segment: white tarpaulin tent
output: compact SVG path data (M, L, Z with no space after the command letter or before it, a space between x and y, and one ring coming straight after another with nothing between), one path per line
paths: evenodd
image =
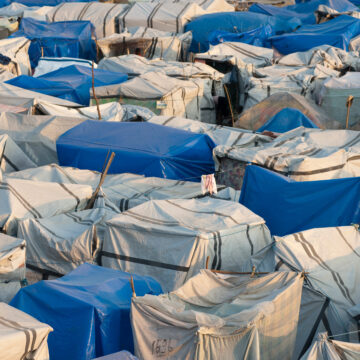
M196 133L206 134L213 140L215 144L220 145L243 147L250 147L264 143L270 142L272 140L270 137L262 135L246 130L223 126L209 124L194 120L171 116L153 116L148 122L167 126L189 131Z
M208 256L211 269L237 271L250 256L271 242L270 234L263 219L238 203L210 198L187 200L152 200L120 214L106 223L107 227L105 237L101 261L104 266L144 275L149 274L159 282L165 291L172 290L180 286L189 278L205 267Z
M192 2L198 5L208 13L227 12L235 11L234 7L225 0L195 0ZM170 2L175 3L183 2L186 3L188 2L185 0L173 0ZM169 0L152 0L149 2L169 2Z
M1 359L4 360L31 360L49 360L49 354L47 342L48 335L53 329L48 325L40 322L31 316L4 303L0 303L0 337Z
M22 283L25 279L25 240L12 237L0 233L0 302L9 302L21 287Z
M353 343L338 341L332 338L330 339L326 333L322 333L318 335L318 339L314 342L312 346L300 360L356 360L360 359L360 343Z
M121 14L125 12L130 6L126 4L118 4L97 2L68 2L61 3L46 14L47 20L48 22L71 21L89 21L94 25L96 37L99 39L118 32L118 20Z
M338 78L331 78L324 82L323 86L320 92L320 105L324 110L345 127L347 115L347 107L346 105L347 99L350 95L354 97L353 103L350 110L349 122L349 126L354 129L360 129L360 123L359 119L360 113L360 72L349 72L342 77Z
M0 168L3 173L7 173L10 172L23 170L36 167L36 165L16 144L9 136L4 134L5 135L0 135Z
M56 215L62 213L73 211L78 211L84 208L91 196L93 191L91 187L86 185L40 182L19 179L3 178L1 182L0 193L0 226L8 235L16 235L17 225L17 220L25 218L33 218L38 219Z
M29 57L28 52L31 42L30 40L24 37L16 37L14 38L9 38L0 40L0 52L1 54L10 58L11 62L8 66L16 76L21 75L31 75L31 69Z
M30 218L18 221L18 237L26 240L27 246L27 254L26 258L27 268L40 273L59 276L64 275L86 262L91 263L97 263L99 251L102 246L103 234L104 230L97 227L97 225L114 215L102 209L93 209L76 212L67 213L41 219L34 219Z
M299 127L280 136L271 142L263 144L259 147L252 147L242 148L238 146L219 146L214 149L214 154L220 163L220 171L228 169L221 166L223 161L227 159L232 159L234 167L249 163L256 164L290 177L297 181L311 181L360 176L360 135L358 132L349 130L331 130L309 129Z
M177 61L186 60L188 55L188 49L191 43L192 37L192 32L187 32L182 34L178 34L170 32L166 32L146 27L135 27L119 34L114 34L99 40L97 43L104 57L110 57L136 53L150 59L161 59L171 61Z
M182 33L186 24L195 18L202 15L206 14L207 12L194 2L171 2L167 1L163 3L159 2L138 2L133 4L131 8L130 8L119 16L119 23L120 31L124 32L126 28L143 26L144 27L150 27L155 29L169 32Z
M164 115L184 117L211 123L215 123L215 106L211 92L211 86L212 82L207 79L198 78L186 80L182 80L165 75L159 72L149 72L120 84L98 87L94 88L97 99L116 99L121 98L121 103L136 105L145 106L158 115ZM93 99L93 94L91 90L91 96Z
M227 359L258 360L291 359L295 341L303 280L300 274L279 272L257 277L233 275L216 274L208 270L202 270L198 275L192 278L177 290L168 294L156 296L148 295L132 298L131 315L135 349L135 355L142 359L162 357L173 360L202 360L209 359L216 360Z

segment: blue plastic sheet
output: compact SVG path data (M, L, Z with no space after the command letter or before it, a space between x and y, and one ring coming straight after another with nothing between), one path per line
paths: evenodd
M91 68L78 65L71 65L43 75L36 78L24 75L11 79L7 83L29 90L61 98L83 105L88 106L90 101L90 89L92 85L92 70ZM125 74L98 69L94 69L94 86L102 86L121 83L127 80L128 78L127 74Z
M287 19L247 12L221 12L223 13L218 13L203 15L188 23L185 27L185 31L192 31L193 37L190 51L196 53L208 51L209 47L209 37L212 32L217 31L223 31L235 33L242 33L259 28L261 26L270 25L274 34L279 34L292 31L302 24L297 18L289 18Z
M347 15L343 15L324 23L313 25L305 25L296 30L295 32L272 37L268 40L272 46L278 50L281 54L285 55L296 52L300 52L309 50L316 46L325 45L330 45L348 51L350 40L360 34L360 19L355 18Z
M40 321L50 325L55 330L49 335L48 342L51 360L88 360L122 350L133 351L133 342L130 318L130 311L132 292L130 284L130 275L131 274L90 264L84 264L60 279L39 282L33 285L22 288L12 300L11 305L31 315ZM149 277L133 275L134 285L137 296L148 294L158 295L162 292L161 287L156 281Z
M281 236L313 228L344 226L360 222L360 177L317 181L297 182L289 178L254 165L247 165L239 202L264 219L272 234Z
M223 31L216 31L212 32L209 36L209 43L212 45L216 45L220 43L227 42L240 42L245 43L256 46L263 47L267 46L266 40L270 37L274 35L272 27L268 24L252 30L246 32L240 33L234 33Z
M324 5L329 7L340 12L352 11L356 11L359 9L353 4L347 0L314 0L284 7L280 7L258 3L251 6L249 10L251 12L281 17L286 18L292 17L296 17L301 20L302 24L316 24L316 18L314 13L318 9L319 5Z
M57 141L57 152L60 165L93 170L102 171L105 160L109 150L116 154L108 173L132 173L150 176L179 180L200 181L200 175L214 173L214 163L212 155L212 151L215 146L214 142L206 134L199 134L155 124L147 123L132 123L102 122L88 120L66 132Z
M19 3L29 7L36 6L40 6L38 7L45 6L56 6L62 3L71 2L79 2L79 0L13 0L15 1L7 0L1 0L0 3L0 7L3 7L11 4L12 3ZM81 2L90 2L95 0L81 0Z
M81 58L91 60L96 60L96 46L94 41L91 37L93 31L93 27L91 23L87 21L75 21L47 23L30 18L22 18L19 29L9 37L25 37L31 40L31 44L29 50L29 55L32 68L36 67L39 59L42 54L42 48L44 56L53 57L64 57Z
M272 117L262 126L256 132L269 131L279 133L284 133L288 131L292 130L298 127L302 126L306 128L319 128L313 122L300 111L298 109L290 108L284 108Z

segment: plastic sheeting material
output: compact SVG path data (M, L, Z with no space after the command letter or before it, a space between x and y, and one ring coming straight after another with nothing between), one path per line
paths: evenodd
M127 172L170 179L199 181L202 174L209 174L214 172L214 163L212 157L212 150L215 146L212 140L206 135L189 133L185 131L148 123L121 123L92 121L88 120L62 135L57 141L57 149L59 161L61 165L101 171L108 153L113 151L116 155L109 169L109 173L122 173Z
M88 264L84 264L71 273L57 280L43 281L22 289L11 302L13 306L35 317L41 321L45 321L53 327L54 331L49 337L48 341L51 360L89 360L121 350L133 350L133 344L129 314L132 294L130 283L130 274ZM150 277L141 277L133 274L134 285L137 297L147 294L161 294L161 286Z
M264 125L257 129L257 132L269 131L279 133L284 133L288 131L292 130L298 127L302 126L306 128L319 128L313 122L300 111L296 109L290 108L286 108L281 110L275 115L267 121Z
M12 38L17 37L25 37L31 40L31 44L29 50L29 54L32 68L36 67L39 59L42 55L53 57L70 57L96 60L96 48L95 43L92 39L92 33L93 29L91 23L86 21L80 21L48 23L29 18L22 19L18 32L11 35Z
M360 177L318 181L298 182L257 166L247 166L240 198L240 203L247 207L254 212L264 218L272 234L280 236L312 228L349 225L355 223L360 223Z

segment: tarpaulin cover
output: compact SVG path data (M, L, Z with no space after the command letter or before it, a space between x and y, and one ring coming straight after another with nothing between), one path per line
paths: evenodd
M271 26L275 34L279 34L295 30L301 23L298 19L294 18L287 19L247 12L223 12L223 13L207 14L199 17L187 24L184 31L192 31L193 37L192 43L189 50L195 53L204 52L209 50L209 35L214 31L225 31L237 33L241 33L256 29L267 24Z
M209 174L214 172L214 162L212 156L212 150L215 146L214 142L205 134L197 134L186 131L148 123L126 123L102 122L88 120L64 133L57 141L57 150L59 161L61 165L93 170L102 171L104 163L109 150L116 154L108 173L122 173L126 172L171 179L182 180L199 181L202 174Z
M282 54L285 55L296 52L300 52L309 50L314 47L322 45L330 45L348 51L351 39L359 35L360 33L360 19L355 18L347 15L342 15L327 22L320 24L302 26L294 32L281 35L274 36L268 39L271 45Z
M23 18L18 31L11 35L11 37L25 37L31 40L31 44L29 50L29 54L32 68L36 67L43 50L43 55L50 57L65 57L82 58L92 60L96 60L96 46L91 37L92 35L93 27L89 21L76 21L48 23L30 18Z
M313 1L302 2L297 4L284 7L280 7L266 4L257 3L251 6L249 10L251 12L287 18L295 17L301 20L302 24L315 24L316 22L315 12L320 5L324 5L339 12L354 11L359 9L349 1L345 0L311 0Z
M291 108L284 108L268 120L264 125L257 129L257 132L268 131L280 133L284 133L291 130L301 126L308 128L318 128L310 119L297 109Z
M84 105L88 106L90 101L90 93L89 91L92 85L92 70L91 68L79 65L71 65L40 76L36 78L23 75L10 80L7 83L30 90L57 97L72 101ZM117 72L113 72L99 69L94 69L94 86L103 86L122 83L128 79L128 75Z
M209 43L212 45L216 45L220 43L227 42L240 42L250 44L255 46L264 47L266 46L266 40L271 36L275 35L271 26L269 24L261 26L252 30L247 31L242 33L236 33L225 31L217 30L213 32L209 35Z
M254 165L247 165L239 202L264 219L272 234L281 236L313 228L342 226L360 222L360 177L316 181L298 182L286 177Z
M133 351L133 341L129 315L132 293L130 282L130 275L131 274L90 264L84 264L64 277L55 280L43 281L21 289L12 301L11 305L50 325L54 330L49 337L48 342L51 360L88 360L122 350ZM137 296L148 294L159 295L162 291L160 285L152 278L133 275L134 285Z
M77 2L80 0L14 0L16 1L8 0L1 0L0 3L0 7L3 7L11 4L14 3L22 4L29 7L34 7L51 6L55 6L61 3L68 2ZM95 0L81 0L81 2L90 2Z

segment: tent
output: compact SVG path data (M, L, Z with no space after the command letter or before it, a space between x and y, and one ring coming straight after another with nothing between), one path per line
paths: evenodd
M62 276L75 269L83 263L97 263L99 252L102 246L102 242L103 238L100 224L115 214L103 209L92 209L75 212L70 212L40 219L27 219L19 220L17 233L19 238L26 240L27 248L27 254L26 258L27 268L43 275L47 275Z
M172 2L168 1L163 2L153 1L145 1L143 2L136 2L126 11L118 17L120 32L123 32L127 28L142 26L164 31L176 33L183 33L185 25L190 21L195 18L206 13L207 12L194 2L188 2L176 1Z
M100 39L118 32L118 17L129 8L129 5L125 4L104 3L95 1L89 2L75 2L61 3L49 11L46 16L48 22L79 21L90 21L94 27L97 39Z
M306 116L316 125L321 128L339 128L341 127L339 123L332 119L333 114L328 114L311 100L305 98L299 94L283 92L271 95L249 109L243 112L237 120L235 124L236 127L252 130L256 130L264 124L280 111L285 108L294 108L299 110Z
M91 68L78 65L71 65L42 75L37 77L36 78L24 75L8 81L6 82L9 84L30 90L61 98L87 106L89 105L90 97L89 91L92 85L92 70ZM127 75L117 72L112 72L98 69L94 69L94 82L95 86L103 86L122 83L127 80Z
M253 30L263 25L270 25L274 33L278 34L286 32L292 31L301 24L300 21L295 18L289 18L285 19L247 12L223 12L219 13L203 15L192 21L185 26L185 31L192 31L193 37L192 44L189 50L195 53L205 52L209 50L209 36L214 30L223 31L236 32L240 33Z
M109 174L129 172L149 176L155 176L169 179L199 181L202 174L209 174L214 172L214 164L212 156L212 150L215 145L207 135L195 134L185 131L148 123L127 123L101 122L88 120L63 134L57 141L57 151L60 165L69 166L92 170L101 171L108 153L113 151L116 155L109 169Z
M16 3L22 4L27 6L29 7L33 7L38 6L36 7L47 6L55 6L61 3L66 2L64 3L76 1L77 0L64 0L66 1L60 0L16 0ZM13 0L2 0L2 2L3 6L7 5L13 2L11 1ZM85 1L83 2L87 2L89 1Z
M188 280L183 286L168 294L159 296L149 295L133 298L131 312L135 349L135 355L142 359L161 357L175 360L226 359L250 359L259 360L290 359L294 348L303 280L300 274L283 272L277 272L255 277L248 275L227 275L214 273L209 270L202 270L198 275Z
M160 72L148 72L119 85L112 85L97 87L95 89L96 98L101 102L118 101L123 104L142 106L146 107L156 114L161 115L179 116L212 123L216 121L215 104L212 95L212 82L207 79L198 78L180 79L168 76L162 73L160 68ZM91 98L94 99L93 91L91 89Z
M285 55L301 51L306 51L316 46L325 45L331 45L347 51L352 50L358 50L351 46L352 39L356 38L360 33L360 20L347 15L342 15L330 21L321 24L311 25L304 25L292 33L290 33L274 36L269 39L270 44L281 54Z
M172 61L177 61L186 60L188 56L188 49L190 45L192 37L191 32L180 34L158 30L151 28L141 26L129 29L121 34L114 34L105 38L98 40L97 44L101 52L104 57L111 57L129 54L137 54L145 57L149 59L160 59Z
M92 187L84 185L71 184L40 182L26 180L5 178L1 180L0 195L0 228L9 235L16 235L17 229L17 222L19 219L30 218L38 219L72 211L78 211L84 208L92 194Z
M327 333L321 333L318 337L312 346L300 360L356 360L360 355L360 344L356 343L352 343L335 340L333 336L329 337Z
M1 335L0 338L1 356L3 360L27 359L40 360L49 360L49 354L47 340L48 336L52 329L49 325L40 322L27 314L1 302L0 305L0 318L1 316L0 331Z
M315 181L298 182L257 166L247 165L240 199L240 203L264 218L272 234L280 236L319 227L342 226L360 222L360 199L358 195L360 190L360 177Z
M257 132L269 131L279 133L283 133L294 129L298 127L302 126L306 128L319 128L313 122L300 111L296 109L292 108L284 108L271 118L263 125L257 129Z
M294 5L279 7L276 6L258 3L250 7L249 11L251 12L263 14L273 16L285 18L294 17L299 18L303 24L315 24L316 22L315 12L320 5L326 5L332 9L337 10L341 12L346 11L356 10L357 7L347 0L313 0L311 1L301 2Z
M329 79L325 81L320 92L320 106L329 114L331 114L345 129L347 114L347 107L346 105L348 96L353 96L354 98L350 111L349 122L349 127L359 131L360 127L360 123L359 119L360 111L360 104L359 100L360 90L360 72L350 72L337 79Z
M133 351L133 342L131 334L130 315L130 306L132 294L130 279L132 275L135 291L138 296L161 293L161 286L150 277L134 275L89 264L84 264L60 279L43 281L21 289L12 301L11 305L35 317L41 321L46 321L55 330L48 338L50 358L54 360L72 359L81 360L89 360L121 350Z
M263 219L256 215L240 204L212 198L201 199L151 200L132 209L128 210L106 222L106 231L104 243L101 255L101 262L104 266L142 274L151 273L154 278L159 281L165 291L171 291L184 284L189 278L197 273L208 264L210 268L218 270L240 271L247 262L250 255L258 251L271 242L270 234Z
M0 266L1 270L0 275L0 302L9 302L15 295L22 285L26 284L25 275L25 240L8 236L4 234L0 234Z
M88 59L92 60L96 60L96 48L95 43L92 39L92 33L93 29L91 23L86 21L59 22L55 23L47 23L30 18L26 18L22 20L18 31L11 35L12 38L17 37L25 37L31 40L31 44L29 50L29 55L32 69L36 67L39 59L42 55L53 57L71 57Z

